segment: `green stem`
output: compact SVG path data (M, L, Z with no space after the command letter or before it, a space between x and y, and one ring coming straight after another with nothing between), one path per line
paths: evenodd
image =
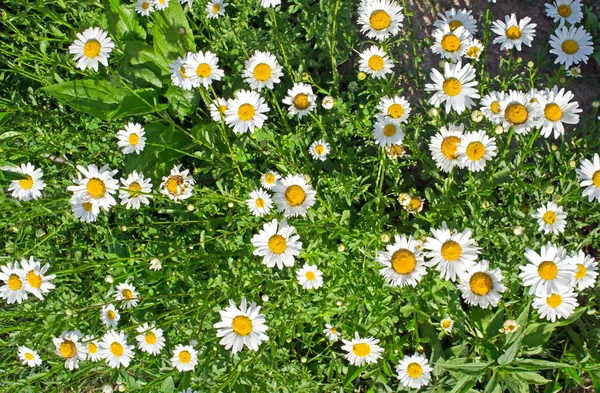
M293 81L297 81L298 79L288 60L284 45L278 28L275 12L273 7L269 7L268 12L273 23L274 29L276 33L277 39L280 46L286 67L291 76Z

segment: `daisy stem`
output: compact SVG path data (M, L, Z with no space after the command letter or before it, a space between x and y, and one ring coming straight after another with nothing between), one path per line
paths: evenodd
M279 114L282 119L285 126L288 131L288 132L293 133L293 132L287 120L287 118L283 112L277 100L277 98L274 94L272 90L269 89L269 93L273 104L276 108Z
M483 87L482 83L484 79L485 75L485 65L487 57L487 52L489 36L489 26L490 22L489 18L490 8L489 2L486 2L486 6L485 21L483 32L483 42L484 50L482 56L481 63L480 74L479 78L480 86Z
M225 20L226 19L231 31L233 32L237 40L241 47L244 54L247 59L250 57L248 51L247 51L243 42L240 38L238 34L230 20L229 16L226 16Z
M415 82L418 89L421 89L421 82L419 72L419 66L417 58L418 57L417 53L416 42L422 42L416 38L413 31L411 18L408 12L406 12L406 18L409 32L411 39L412 46L413 52L413 60L415 75ZM404 10L411 9L407 5L406 0L403 0Z
M338 13L340 0L336 0L334 11L332 27L331 46L331 62L333 81L333 86L339 86L338 79L338 74L336 62L335 57L336 33L337 25L337 15Z
M298 80L297 76L291 66L288 60L287 56L281 37L277 24L275 12L273 7L269 7L269 14L274 26L274 29L276 33L277 39L281 49L285 64L288 69L288 71L293 78L294 82Z
M509 132L504 149L499 161L501 162L505 157L510 145L512 138L514 134L514 126L511 126Z

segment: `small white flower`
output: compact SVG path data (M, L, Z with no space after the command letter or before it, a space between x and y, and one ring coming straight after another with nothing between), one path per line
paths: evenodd
M383 352L383 348L378 345L379 340L372 337L365 338L361 338L357 332L356 332L353 340L342 340L343 344L342 349L348 353L344 356L349 362L352 365L359 367L366 363L369 364L376 363L377 359L381 358L381 353Z
M73 60L77 62L77 67L83 70L90 68L97 72L98 70L98 62L108 67L108 59L114 47L114 43L105 31L97 27L87 29L82 33L77 33L77 38L69 48L69 52L75 55Z
M28 348L24 346L20 346L18 349L18 356L23 365L28 365L29 367L33 367L41 365L42 361L37 352Z
M144 129L141 124L131 122L126 125L124 130L119 130L117 134L118 140L118 146L122 148L122 152L125 154L129 154L134 152L139 155L140 152L144 150L146 138L144 137L145 133Z
M325 325L326 327L323 331L323 332L327 337L328 339L332 341L337 341L340 337L341 333L340 335L339 329L335 326L328 323Z
M261 216L269 214L272 206L272 201L270 196L267 192L262 189L251 191L250 195L250 199L246 200L246 203L251 212L255 216Z
M296 274L298 282L304 289L317 289L323 286L323 273L318 269L316 265L304 264L302 268L298 270Z
M221 16L225 15L225 9L229 4L230 3L225 3L224 0L213 0L208 2L205 9L207 14L208 19L215 19L220 17Z
M41 191L47 186L43 180L43 171L40 169L35 167L28 162L27 164L21 164L20 167L13 167L5 168L5 170L15 172L25 176L25 179L11 181L11 182L7 190L11 192L11 196L22 201L38 200L42 196Z
M226 350L231 349L233 354L242 350L244 346L253 351L257 351L260 344L268 339L265 333L268 327L265 323L265 314L259 314L261 307L252 302L248 308L246 299L242 298L239 310L234 300L229 299L229 306L219 312L221 316L221 321L212 326L217 329L217 337L222 337L220 344L224 346Z
M189 371L193 371L198 362L197 355L197 351L193 347L188 345L186 346L178 344L175 348L173 352L173 357L171 358L171 362L172 366L180 372Z
M537 209L537 213L532 216L538 220L540 232L544 232L545 234L552 233L556 235L565 231L567 213L564 213L562 207L553 202L549 202L545 205Z
M138 347L141 351L149 353L151 355L158 355L165 345L165 339L163 335L163 330L155 327L154 325L148 325L148 323L144 323L144 324L137 327L137 333L142 333L135 337L138 343Z
M100 318L102 323L109 328L113 328L117 326L117 322L120 320L120 316L119 312L115 308L112 303L102 307L100 314Z
M111 368L128 367L133 357L134 357L133 346L127 344L127 336L122 332L116 332L111 330L105 333L100 342L98 348L100 357L105 360Z
M312 143L309 149L309 152L314 159L324 161L326 160L327 156L330 152L330 145L326 141L321 139L316 141Z

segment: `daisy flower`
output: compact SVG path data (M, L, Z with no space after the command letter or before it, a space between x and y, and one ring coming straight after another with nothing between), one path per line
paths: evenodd
M594 258L580 250L580 251L571 253L571 254L567 259L567 261L578 268L575 274L575 286L580 291L581 291L587 288L594 287L598 274L598 264Z
M185 69L185 74L189 77L190 81L194 87L198 87L201 85L206 89L215 81L219 81L224 75L224 71L218 67L219 58L213 53L209 51L204 52L200 51L193 54L187 58L183 65Z
M505 96L500 103L500 107L503 111L502 118L502 124L507 130L512 126L517 134L527 134L531 129L536 128L542 125L544 116L543 110L537 101L536 103L529 94L517 91L511 90Z
M578 78L582 77L582 72L580 67L576 66L575 67L571 67L566 73L568 76Z
M440 321L440 327L446 334L450 334L452 331L454 324L453 318L447 317Z
M130 309L136 307L138 302L138 295L134 286L126 282L120 284L116 286L115 300L122 301L120 304L121 308Z
M402 234L402 235L395 235L395 242L386 246L386 251L380 251L375 259L382 267L379 272L390 285L395 286L403 286L408 285L415 287L422 277L427 273L422 251L413 237Z
M28 365L29 367L33 367L41 365L42 361L39 355L36 351L30 349L24 346L18 346L18 357L20 361L21 361L23 365Z
M406 153L406 149L402 145L398 144L394 144L387 147L386 148L386 153L387 157L391 159L395 159L402 156Z
M462 137L456 148L456 153L461 166L469 169L470 171L475 172L484 170L487 161L489 161L496 156L496 145L495 138L491 137L488 137L485 131L480 130L480 131L465 133Z
M424 254L430 259L427 264L430 268L435 266L440 273L440 277L455 281L457 277L473 267L479 254L479 248L473 245L473 240L471 237L471 230L468 228L462 232L450 231L444 221L441 229L431 229L433 237L427 237L426 241L422 247L426 250L430 250Z
M457 287L461 290L463 299L470 305L475 305L484 308L488 308L489 306L496 307L501 298L501 294L507 289L502 283L503 276L500 268L490 269L488 261L484 260L469 268L462 276L460 283Z
M389 118L390 117L377 116L377 120L373 126L373 136L377 144L383 147L394 145L402 144L404 136L404 133L402 127L399 122Z
M124 130L119 130L117 134L118 140L118 146L122 148L122 152L125 154L129 154L134 152L139 155L140 152L144 150L146 138L144 137L145 133L144 129L141 124L131 122L126 125Z
M28 162L27 164L22 164L18 167L10 168L9 171L18 173L25 176L25 179L11 181L7 191L11 191L11 196L20 200L23 201L35 200L41 198L41 191L47 186L43 180L43 171L40 169L35 167Z
M508 50L515 48L520 52L523 44L530 47L535 35L535 28L537 24L531 23L531 18L526 17L517 22L516 14L514 13L509 16L505 16L505 21L503 22L500 20L494 21L491 30L498 35L493 42L494 44L499 43L501 44L500 50Z
M213 100L209 106L211 117L215 122L219 122L225 118L225 113L228 107L228 101L222 98L218 98L215 100Z
M503 330L501 333L503 333L507 334L516 332L520 326L515 320L506 320L503 325Z
M246 61L243 73L242 74L245 82L248 83L253 90L259 90L265 87L273 90L274 84L279 83L280 79L283 75L282 68L274 55L268 52L256 51L251 58Z
M437 69L432 69L430 77L434 83L425 85L425 90L435 92L428 102L438 108L445 101L445 110L448 114L452 108L459 114L466 109L470 109L474 104L473 99L481 97L474 87L479 83L474 80L476 72L474 68L469 64L462 65L461 60L456 64L445 63L443 76Z
M409 202L405 205L403 206L406 211L410 214L416 215L414 214L419 213L423 210L423 209L426 199L419 196L413 195L411 195L410 198Z
M405 356L400 362L396 368L397 376L403 386L414 389L418 389L430 383L431 379L431 373L433 370L429 365L427 359L421 354L416 353L411 356Z
M174 63L169 64L171 75L172 84L185 90L191 90L194 86L194 85L190 77L194 74L187 74L184 66L189 60L194 53L187 53L182 57L178 57Z
M57 276L55 275L45 275L50 265L47 263L43 266L31 256L28 261L25 257L21 259L21 268L23 271L25 281L23 282L25 290L38 298L38 299L43 300L44 298L43 294L50 292L50 290L55 288L54 284L49 282Z
M147 16L152 12L154 11L154 5L152 1L153 0L137 0L135 8L136 12L140 14L142 16Z
M242 298L239 310L234 300L229 299L229 307L219 311L222 320L212 326L217 330L217 337L222 337L220 344L224 346L226 350L231 349L233 354L242 350L244 346L253 351L257 351L260 344L269 338L264 334L268 328L265 324L265 314L259 314L261 307L252 302L248 308L246 298Z
M436 20L433 25L437 28L441 29L446 26L450 28L451 31L456 31L459 27L463 27L470 35L474 35L478 32L476 20L472 15L472 11L463 9L457 10L453 8L443 13L438 13L440 19Z
M0 266L0 280L4 282L4 285L0 286L0 297L6 300L8 304L21 303L28 298L26 287L27 278L24 270L19 267L18 263L10 263L6 266Z
M323 98L321 104L324 109L330 110L334 107L335 103L335 99L334 98L330 96L327 96Z
M532 216L538 220L539 227L539 231L547 234L551 232L556 235L565 231L567 213L563 213L563 208L552 202L548 202L546 206L543 206L537 209L537 213Z
M262 189L258 189L250 193L250 199L246 200L246 203L251 212L255 216L261 216L269 214L272 206L272 201L270 196L267 192Z
M82 33L77 33L77 38L69 48L69 52L74 55L73 60L77 62L77 67L82 70L90 68L97 72L99 62L105 66L108 66L108 59L114 47L114 43L105 31L96 27L87 29Z
M235 98L229 101L229 105L225 112L225 123L232 128L235 133L241 134L247 132L254 133L255 128L260 129L267 118L265 114L270 110L264 99L256 91L242 90L235 93Z
M93 204L95 204L106 211L112 206L116 205L116 201L112 195L115 194L118 188L118 181L112 177L118 172L117 170L107 171L108 165L104 165L99 170L97 166L92 164L86 168L77 164L77 168L80 173L74 181L75 185L66 187L68 190L73 192L75 197L80 197ZM81 174L84 176L82 179Z
M566 252L563 247L558 247L549 242L541 248L540 254L528 248L525 249L525 256L529 262L526 266L519 266L522 271L519 276L523 281L524 286L531 287L528 292L537 296L548 296L554 292L559 292L564 288L571 288L577 267L569 263L566 258Z
M283 102L284 104L288 105L288 112L292 115L296 115L301 118L313 111L316 106L316 102L317 96L314 94L310 85L303 83L294 83L293 87L287 91L287 95Z
M454 61L458 60L467 52L467 45L471 38L469 32L462 27L459 27L453 30L447 25L444 25L433 32L432 36L434 43L431 47L432 52L440 55L442 59L448 59Z
M192 176L189 175L189 170L187 169L180 171L181 165L174 165L170 172L169 176L162 177L162 182L160 186L160 190L162 194L168 196L171 200L178 201L184 200L190 198L193 193L193 188L195 181Z
M165 339L163 335L163 330L159 328L156 328L153 323L150 327L147 322L137 327L137 332L140 333L136 338L138 344L138 348L142 351L150 354L151 355L158 355L165 345Z
M377 359L381 358L381 353L383 352L383 348L378 345L379 340L372 337L364 338L360 338L358 332L355 332L354 339L350 340L346 340L342 339L343 344L342 349L348 353L344 356L349 362L352 365L360 367L366 363L369 364L377 362Z
M466 45L466 51L464 55L465 57L478 61L484 49L484 47L478 39L472 38L474 39L469 40Z
M284 217L292 217L300 215L305 216L307 211L315 202L316 192L312 189L311 185L307 183L303 175L298 174L296 175L289 175L277 182L274 188L274 201L277 206L279 211L284 213Z
M313 158L313 159L318 160L325 161L331 149L329 143L322 139L314 141L309 148L309 152Z
M464 125L460 124L457 126L453 124L448 125L448 127L442 126L439 132L432 137L429 145L429 149L438 168L445 172L450 172L455 165L459 165L460 162L458 158L457 147L463 137L464 129Z
M251 241L255 248L253 255L263 256L263 263L268 267L272 268L275 266L282 270L284 265L289 267L294 265L294 257L299 255L303 243L299 241L300 237L297 235L293 235L295 228L288 225L285 219L278 224L277 219L273 219L270 223L265 223L262 229L252 237Z
M281 0L260 0L260 2L263 8L276 7L276 6L281 4Z
M277 172L271 171L267 172L261 176L261 184L265 189L270 190L274 188L277 182L281 177Z
M225 15L225 9L229 4L230 3L225 3L224 0L213 0L208 2L205 9L207 14L208 19L215 19L220 17L221 16Z
M323 286L323 273L318 269L316 265L310 265L305 263L302 268L297 271L296 276L299 284L305 289L317 289Z
M600 156L596 153L595 153L592 161L585 159L580 161L581 167L576 169L577 176L581 187L585 187L582 196L587 196L590 203L595 199L600 200Z
M324 326L326 327L323 331L327 338L332 341L336 341L340 338L340 334L337 327L328 323Z
M564 124L579 124L579 116L578 114L582 112L577 101L572 101L574 96L570 91L566 91L555 86L551 90L547 89L543 94L539 95L539 103L544 115L541 133L544 137L549 138L554 131L554 138L558 138L560 135L564 135Z
M580 22L583 17L581 0L556 0L552 3L545 3L546 15L553 20L554 23L559 22L559 28L561 28L567 23L574 25Z
M100 319L103 325L107 326L109 328L113 328L117 326L117 322L120 320L120 316L119 312L115 308L115 307L112 303L102 307L100 314Z
M396 35L400 31L404 17L402 13L402 7L398 5L395 1L385 0L375 0L362 3L359 12L358 24L361 28L361 32L371 39L382 41L388 37Z
M384 51L380 48L374 45L360 53L359 70L368 74L377 79L385 78L385 74L392 73L393 63Z
M120 190L119 195L121 205L126 205L126 209L139 209L142 204L149 205L150 201L149 199L154 197L153 195L149 195L152 191L151 179L146 179L142 173L138 174L135 170L125 179L121 178L120 180L123 186L127 190Z
M80 219L83 222L95 222L99 213L100 209L99 205L92 203L90 198L82 198L76 196L70 199L71 208L76 218Z
M538 311L540 319L546 318L545 319L554 323L558 319L565 319L572 315L578 304L576 295L571 287L563 287L549 294L537 295L533 300L532 306Z
M96 362L100 360L100 356L98 352L98 348L99 342L93 338L95 337L87 334L82 341L87 353L86 360Z
M134 355L134 346L128 345L126 340L127 336L122 332L116 332L111 330L104 334L99 344L98 348L100 357L105 360L109 367L114 368L118 368L122 365L124 368L128 367Z
M156 271L161 270L162 266L161 261L157 258L153 258L150 262L150 264L149 269L152 270Z
M180 372L189 371L193 371L198 362L197 356L197 352L192 346L188 345L184 346L179 344L175 347L171 361L172 367L176 368Z
M66 360L65 361L65 368L71 370L79 368L79 361L85 360L86 354L85 346L80 341L82 336L80 331L76 330L77 331L63 331L60 337L53 337L53 342L55 346L55 354Z
M572 65L576 65L582 62L586 64L589 56L593 53L594 49L592 37L582 26L576 27L572 26L568 28L564 26L555 31L550 37L550 44L551 48L550 52L558 56L554 63L558 63L563 64L565 70L569 69Z
M404 97L396 96L391 97L387 96L381 98L378 107L379 115L384 117L390 121L394 121L398 123L404 123L406 122L411 111L411 107L408 101Z
M488 120L496 124L502 123L503 119L503 112L501 104L505 97L505 93L503 92L492 91L483 97L480 102L481 106L480 110L485 116Z
M164 10L168 8L169 2L171 0L154 0L154 2L156 10L160 11Z

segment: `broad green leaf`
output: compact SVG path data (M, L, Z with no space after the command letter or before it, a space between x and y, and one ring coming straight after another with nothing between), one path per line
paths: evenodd
M138 23L138 15L132 7L126 7L120 4L120 0L103 0L103 3L109 31L113 38L126 38L133 39L137 38L144 39L146 36L146 30Z
M556 327L554 324L548 323L533 323L526 328L525 333L522 343L523 346L533 347L537 347L545 344L551 335L554 331Z
M162 381L160 391L163 393L173 393L174 389L174 381L172 376L169 376L169 377L165 379Z
M529 393L529 389L527 383L521 381L509 374L501 373L501 379L504 383L507 390L511 393Z
M168 72L169 68L168 64L165 64L162 58L156 55L153 46L147 44L141 41L124 41L124 49L125 55L130 61L131 65L136 65L143 64L147 67L156 65L162 68L162 70Z
M132 94L125 97L124 98L116 111L110 115L110 119L117 119L122 117L138 115L156 112L167 108L167 104L160 105L157 103L158 99L158 92L153 89L138 89Z
M165 96L168 100L171 108L178 116L182 118L190 114L195 109L198 107L199 99L200 99L198 91L189 91L173 85L170 85L167 90Z
M530 306L529 301L517 319L517 323L521 326L517 332L513 333L509 341L510 345L506 348L504 352L498 359L498 365L504 365L509 364L513 361L517 354L521 346L521 343L525 334L529 313Z
M359 377L362 372L367 366L368 365L364 365L360 367L352 366L354 365L349 365L347 371L346 376L343 382L343 386L344 388L349 386L355 379Z
M13 113L14 112L0 112L0 127L1 127L9 120Z
M485 388L484 393L496 393L499 388L501 393L503 391L502 390L500 386L500 376L499 374L495 369L491 377L487 382Z
M133 86L140 88L149 88L153 87L162 88L162 82L159 76L161 73L159 67L152 67L155 69L151 69L143 65L137 65L135 66L122 66L118 72L122 78L132 82Z
M171 1L167 9L161 12L155 12L151 14L154 22L153 30L154 42L154 52L161 59L162 67L167 67L185 53L195 51L194 37L186 16L180 4L176 1Z
M514 366L518 366L540 370L546 369L550 369L571 368L575 366L567 364L549 361L538 359L515 359L512 364Z
M529 384L542 385L551 382L551 381L545 378L537 373L529 371L520 371L512 374L522 381L527 383Z
M463 375L456 383L450 393L465 393L469 391L476 383L476 378L473 377L468 375Z
M439 364L440 367L448 371L457 372L473 376L478 376L482 374L491 364L491 362L469 363L460 363L455 361L459 359L454 359L448 362Z

